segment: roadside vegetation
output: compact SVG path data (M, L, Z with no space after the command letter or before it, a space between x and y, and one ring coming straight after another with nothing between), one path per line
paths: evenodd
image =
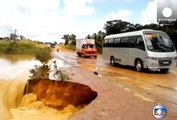
M67 44L69 45L63 46L63 47L70 50L75 50L76 49L76 45L71 44Z
M51 70L49 65L47 64L52 58L50 51L47 49L40 50L40 48L34 55L35 59L41 62L43 64L39 66L35 65L33 69L30 70L30 73L33 75L29 76L31 77L29 78L34 80L38 78L42 78L49 79L49 75L51 71L49 70ZM64 82L64 81L69 79L68 75L66 74L61 70L57 70L55 74L56 75L58 80L62 82Z
M50 47L49 49L46 45L40 44L36 42L29 40L0 40L0 54L7 54L5 55L10 54L25 55L33 55L40 50L46 50L50 51Z
M64 34L66 35L62 35L64 36L61 38L65 40L64 47L65 48L71 50L75 50L76 48L76 35L72 34L71 35L67 34Z

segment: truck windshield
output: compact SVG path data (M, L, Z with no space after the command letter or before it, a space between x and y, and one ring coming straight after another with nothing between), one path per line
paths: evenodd
M147 47L148 50L156 52L171 52L175 51L175 49L174 45L170 39L167 34L159 32L154 32L152 33L144 33L145 38Z
M84 44L82 48L90 49L94 49L95 47L95 45L93 44Z

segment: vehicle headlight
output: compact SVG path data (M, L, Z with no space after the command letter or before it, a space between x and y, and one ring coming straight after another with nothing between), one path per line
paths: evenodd
M158 58L156 57L146 57L149 59L154 60L158 60Z

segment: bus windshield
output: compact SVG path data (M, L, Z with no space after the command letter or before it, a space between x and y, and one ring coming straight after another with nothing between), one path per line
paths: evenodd
M164 33L157 32L155 33L144 33L145 38L147 47L148 50L156 52L171 52L175 51L175 48L172 42L168 36L168 35Z

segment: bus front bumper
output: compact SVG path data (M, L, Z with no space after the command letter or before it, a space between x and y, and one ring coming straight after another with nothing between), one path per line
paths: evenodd
M147 59L144 63L144 67L150 69L154 69L154 70L158 69L167 68L175 68L177 65L177 61L176 60L166 61L168 60L163 60L161 61L157 60Z

